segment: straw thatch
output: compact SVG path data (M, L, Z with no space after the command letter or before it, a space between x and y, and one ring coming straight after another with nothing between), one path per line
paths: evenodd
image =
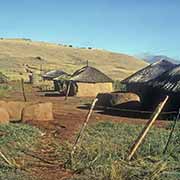
M155 88L158 88L165 91L169 93L179 93L180 91L180 65L179 65L175 67L169 71L168 71L164 73L153 81L149 82L149 86L150 85Z
M127 85L126 86L127 92L132 92L137 94L140 98L141 99L142 107L147 110L154 110L154 109L159 102L162 97L161 98L162 94L161 91L156 88L154 88L150 82L153 83L159 77L166 72L167 72L177 66L177 65L170 62L166 60L161 60L157 62L156 62L137 72L121 82Z
M129 77L122 81L122 83L127 84L146 84L148 82L153 80L158 77L165 72L170 70L176 66L176 65L166 60L160 60L160 61L153 63L137 72Z
M67 75L67 73L61 70L53 70L51 71L50 71L46 73L43 75L42 76L44 80L54 80L52 79L57 78L62 75Z
M104 83L113 82L111 78L110 78L106 75L97 69L93 67L87 66L84 67L78 70L72 75L71 80L74 81L78 82L91 83Z

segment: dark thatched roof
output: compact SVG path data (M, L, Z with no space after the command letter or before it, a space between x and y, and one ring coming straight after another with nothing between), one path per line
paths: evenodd
M59 76L58 77L53 79L54 81L58 81L69 80L71 79L71 75L69 74L63 74Z
M164 73L153 81L149 82L149 85L153 86L151 87L156 87L168 92L173 93L175 93L180 92L180 65L177 65L177 66L173 68L174 69L168 71Z
M110 78L106 75L97 69L93 67L87 66L84 67L78 70L72 75L71 80L78 82L93 83L98 83L113 82L111 78Z
M0 73L0 83L6 83L8 81L8 77L1 72Z
M50 71L46 73L43 75L42 74L43 79L49 80L53 80L53 79L58 77L62 75L66 75L68 74L61 70L53 70L51 71Z
M170 70L176 66L176 65L166 60L160 60L160 61L153 63L144 68L139 71L135 73L129 77L122 81L122 83L127 84L135 83L138 84L136 83L142 84L146 83L158 77L165 72L169 70Z

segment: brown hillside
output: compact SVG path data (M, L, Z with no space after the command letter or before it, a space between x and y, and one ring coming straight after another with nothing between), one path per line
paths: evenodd
M148 64L143 61L127 55L110 52L104 50L92 49L84 49L80 48L66 47L62 45L40 42L33 42L29 40L13 39L0 39L0 69L12 78L20 77L19 73L24 71L23 64L28 64L39 68L41 63L43 63L43 70L59 69L58 68L70 73L83 66L86 65L87 60L89 61L89 65L93 66L101 70L113 79L117 79L120 80L130 75L136 71L146 66ZM36 58L40 56L43 60Z

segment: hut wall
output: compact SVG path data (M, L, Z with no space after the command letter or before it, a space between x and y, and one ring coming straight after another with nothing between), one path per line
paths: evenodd
M154 88L144 84L130 84L128 85L127 86L127 91L130 92L136 93L140 98L141 104L141 109L146 110L154 110L158 104L162 99L165 96L162 91L156 88Z
M77 83L78 89L77 96L85 96L83 97L87 96L86 97L90 96L88 97L93 97L97 96L98 93L103 93L112 92L113 90L113 88L112 83Z
M43 90L54 90L55 89L54 86L54 82L51 80L43 80L43 81L39 83L39 85L42 89Z
M173 94L172 92L171 94L167 94L169 95L169 99L165 108L167 112L168 111L178 111L180 107L180 94L179 93L175 93Z

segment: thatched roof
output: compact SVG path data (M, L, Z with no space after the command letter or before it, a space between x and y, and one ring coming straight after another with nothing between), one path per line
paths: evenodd
M1 72L0 73L0 83L6 83L8 81L8 77Z
M42 76L43 78L49 80L53 80L53 79L58 77L62 75L66 75L65 74L67 75L67 73L61 70L54 70L50 71L46 73L43 75Z
M59 81L64 80L70 80L71 79L71 75L69 74L63 74L59 76L58 77L53 79L54 81L58 81L61 80Z
M87 66L84 67L78 70L72 75L71 80L78 82L93 83L98 83L113 82L111 78L110 78L106 75L97 69L93 67Z
M137 83L135 84L139 83L141 84L146 83L158 77L165 72L169 70L170 70L176 66L176 65L166 60L160 60L160 61L153 63L144 68L139 71L135 73L129 77L122 81L122 83L126 84Z
M159 88L163 90L171 93L175 93L180 92L180 65L177 65L177 66L173 68L174 69L168 71L164 73L153 81L149 82L149 86L150 84L151 86Z

